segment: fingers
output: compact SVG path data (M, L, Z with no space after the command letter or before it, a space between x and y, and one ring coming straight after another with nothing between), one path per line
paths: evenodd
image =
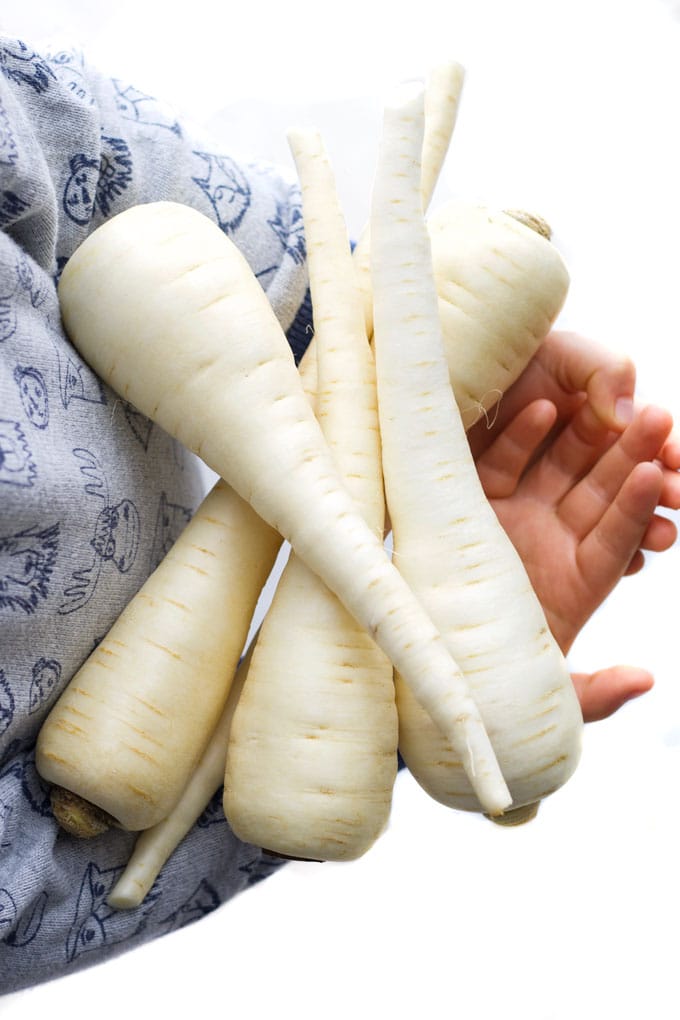
M572 680L581 705L584 721L591 722L602 720L609 717L629 701L642 695L651 689L654 681L652 675L647 671L639 668L627 666L615 666L590 674L580 673L572 674Z
M605 428L620 432L631 420L633 415L633 400L636 378L635 366L630 358L612 351L576 333L565 331L554 331L548 337L537 353L537 359L543 364L545 371L554 377L565 394L573 394L583 391L587 393L589 404L595 416Z
M548 434L556 419L557 411L553 403L547 400L537 400L520 412L494 440L491 446L480 455L477 461L477 468L487 499L499 499L511 496L515 490L523 473L539 446Z
M659 553L669 550L675 543L678 537L678 528L674 522L660 515L654 514L648 524L647 529L641 540L639 549L634 555L625 571L623 576L631 576L639 572L644 565L645 559L643 551Z
M640 549L658 553L666 551L674 545L677 538L678 530L676 524L667 518L655 514L650 521L640 544Z
M660 499L660 505L675 510L680 509L680 474L677 469L669 468L668 463L664 458L664 450L657 459L664 472L664 485Z
M567 427L555 444L550 456L554 472L562 473L560 501L558 511L561 518L580 540L593 529L616 498L617 494L636 466L644 462L653 462L672 428L672 419L668 413L659 408L648 407L643 409L617 441L612 443L601 455L596 445L591 446L580 427ZM644 478L648 479L657 500L649 509L648 523L661 497L666 479L662 468L655 464L656 472L640 476L639 483ZM584 475L578 483L567 488L571 474L572 479L579 479L579 471ZM645 506L644 493L635 489Z
M521 375L502 397L494 412L494 424L491 430L481 420L469 430L468 437L474 457L478 456L491 445L494 439L523 408L538 398L550 399L557 408L559 421L569 420L586 398L594 417L605 429L620 432L629 422L633 413L633 399L636 377L635 366L629 358L615 353L576 333L565 331L553 331L545 339ZM680 443L677 455L680 461Z
M665 466L672 471L677 472L680 468L680 437L673 432L660 454L660 459Z
M646 533L649 521L657 504L663 481L663 474L657 465L650 463L639 463L631 472L614 499L593 528L580 542L576 551L577 561L582 575L591 586L595 586L602 591L610 590L628 569Z
M573 491L575 486L597 463L599 458L615 443L617 436L595 417L588 403L584 403L567 424L547 445L531 476L530 483L536 495L542 495L556 506Z
M623 574L624 577L633 576L641 571L645 562L645 557L641 550L638 549L631 560Z

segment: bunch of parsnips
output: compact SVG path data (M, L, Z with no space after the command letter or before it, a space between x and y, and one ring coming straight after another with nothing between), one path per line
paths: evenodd
M484 495L464 432L519 376L563 307L569 274L542 223L459 201L424 217L453 131L463 78L459 64L436 67L427 83L401 85L386 106L369 226L352 254L331 167L318 132L292 131L289 138L301 183L315 336L299 370L265 295L237 247L207 218L181 204L155 203L135 207L106 222L85 241L64 269L59 289L64 324L71 340L104 381L199 456L221 477L179 539L66 689L43 726L37 746L38 769L53 786L54 813L74 834L90 835L114 824L140 833L131 860L108 900L118 908L139 905L171 852L223 783L225 816L238 836L280 855L317 860L349 860L369 850L389 818L398 749L425 790L446 804L506 821L531 817L539 801L565 783L579 760L582 716L568 670L519 558ZM239 667L259 596L284 539L291 551L261 626ZM386 519L392 529L392 555L385 548Z

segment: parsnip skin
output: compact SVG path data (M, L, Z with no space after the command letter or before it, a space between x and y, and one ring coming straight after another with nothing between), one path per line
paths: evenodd
M463 424L468 428L494 405L537 350L565 301L570 277L560 255L550 241L550 228L541 218L519 211L494 211L467 203L449 202L428 223L445 354L451 368L450 377ZM460 589L460 607L454 597L448 607L435 578L442 556L435 548L429 558L418 553L418 578L409 569L405 574L418 591L471 682L513 798L513 808L497 819L503 824L522 824L535 816L540 800L560 788L573 774L580 756L582 715L566 664L534 600L512 601L498 607L498 620L487 622L497 633L471 635L463 622L468 617L484 620L484 607L493 605L493 586L482 583ZM448 806L465 810L482 811L451 746L419 711L398 675L395 680L400 721L400 750L414 776L433 798ZM489 545L474 543L474 569L466 551L460 559L460 571L473 569L479 578L493 578L496 567L492 552L497 523L496 515L485 513ZM509 690L523 691L513 713L505 714L504 697L496 686L501 677ZM478 658L478 638L504 651L496 663L491 655L482 667ZM513 660L512 650L519 640L535 647L526 662ZM508 559L524 569L510 542L500 535ZM466 237L466 253L459 252L452 239L457 231ZM531 696L538 700L535 716L521 717ZM461 465L459 478L470 473L470 484L478 485L477 479ZM449 509L465 516L461 503L450 502ZM536 617L533 623L524 613L527 604ZM478 523L484 533L484 517ZM478 384L484 378L485 392Z
M106 812L123 828L135 831L154 825L166 816L179 798L222 711L256 603L281 540L223 481L218 483L199 508L184 532L59 698L42 727L37 742L36 765L43 779L77 794Z
M465 436L464 426L448 378L437 289L432 268L431 244L414 191L417 180L417 130L422 118L422 95L406 88L386 112L384 174L374 192L372 216L374 335L386 495L392 525L395 561L433 619L474 692L513 799L513 811L548 795L568 779L579 760L582 717L567 665L551 633L521 561L485 497ZM452 314L459 319L458 329L474 349L474 331L488 323L488 333L499 337L511 329L510 311L524 302L523 271L497 253L450 274ZM450 805L479 811L484 809L461 775L457 757L433 724L421 719L396 672L401 752L412 773L430 794ZM536 252L536 241L549 244L510 217L501 217L500 231L527 231L526 245ZM531 345L536 332L527 330Z
M368 851L388 823L396 771L398 729L391 662L316 575L292 551L263 622L231 729L224 783L224 810L238 836L289 858L321 860L351 860ZM384 506L373 358L368 342L347 232L330 163L318 132L299 130L288 133L301 184L311 292L314 312L318 383L316 414L343 481L372 532L383 534Z
M431 234L441 233L442 282L440 292L443 322L451 324L447 349L450 366L457 365L461 380L455 389L467 426L488 410L500 392L514 381L537 348L562 304L568 283L566 272L559 256L550 244L547 248L533 247L521 230L511 237L506 215L454 202L442 209L434 219ZM535 294L529 290L525 304L511 304L517 290L509 282L510 303L507 307L507 318L527 323L522 343L515 342L511 352L505 347L508 330L480 330L472 357L465 356L470 344L459 345L456 317L451 318L448 296L453 287L472 291L482 281L478 296L482 304L487 300L484 287L493 276L503 282L501 272L510 264L517 272L517 280L524 273L530 273L536 285ZM427 205L444 157L453 126L463 78L462 68L457 65L447 65L433 72L431 123L435 123L443 98L448 106L434 134L430 131L423 145L424 164L421 185ZM466 221L465 235L473 239L473 250L479 252L483 274L475 279L467 275L468 259L451 259L451 239L457 237ZM400 685L403 706L414 699ZM179 787L183 783L181 768L170 782ZM490 250L498 260L484 263L484 252ZM437 150L433 158L426 158L433 141ZM404 716L409 718L411 709L403 707ZM503 816L510 821L513 811ZM430 766L422 765L426 774ZM308 357L302 366L310 365ZM453 753L447 742L447 753Z
M258 593L256 589L271 572L283 539L221 481L184 532L181 546L193 545L194 530L200 522L202 513L213 519L217 513L224 531L224 541L220 550L221 570L232 570L231 580L226 581L240 601L234 604L225 601L224 584L215 586L212 607L208 593L202 603L206 614L205 620L198 613L184 614L172 636L173 644L184 631L197 636L219 625L231 628L233 639L229 646L229 656L244 642ZM220 733L215 730L201 760L202 776L197 779L194 774L168 819L150 826L153 833L134 852L131 869L148 875L155 861L160 871L164 852L167 856L174 847L172 841L187 816L197 805L193 823L223 780L225 750L215 749L213 742L220 742ZM52 786L51 797L53 811L61 827L78 837L87 838L99 834L117 822L99 807L62 786ZM125 815L129 791L119 782L118 794L113 793L114 783L110 761L105 775L100 764L101 784L111 802L116 798L116 815ZM136 648L145 640L146 614L128 612L123 635L127 643ZM130 658L128 673L123 667L118 676L117 686L132 693L139 682L143 688L147 681L140 673L137 659ZM102 733L117 734L120 723L105 701L101 699L95 725ZM301 381L309 400L313 400L316 387L316 362L308 360L300 371ZM178 550L176 546L159 572L170 594L178 561ZM205 736L190 725L188 732L177 738L179 745L200 747ZM40 758L45 774L55 776L54 765L47 760L51 749L48 728L40 743L46 752ZM63 779L78 788L81 783L74 771L69 777L62 766ZM224 712L230 721L235 699L230 687L228 705ZM148 592L143 588L133 600L144 603ZM174 778L175 790L182 786L182 774ZM164 684L162 668L155 677ZM78 685L82 677L77 676L70 683ZM224 666L225 677L229 668L229 660ZM77 758L79 751L76 745L72 750ZM223 614L232 607L228 620ZM92 797L99 799L98 792L91 792ZM216 756L219 763L215 772L214 762ZM205 687L205 675L200 681ZM243 578L251 578L254 585Z
M225 775L224 811L238 837L280 854L300 859L344 861L358 858L374 844L388 822L397 764L397 721L391 666L366 633L361 631L334 595L319 585L316 578L296 556L287 566L276 593L281 610L266 615L250 668L256 683L248 676L232 722ZM299 628L294 618L296 605L306 616L302 642L296 638ZM313 590L314 628L304 604Z

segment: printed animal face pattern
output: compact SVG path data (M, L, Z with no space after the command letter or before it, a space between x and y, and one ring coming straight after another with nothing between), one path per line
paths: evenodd
M37 429L46 429L49 423L49 403L46 385L41 373L36 368L17 366L14 371L14 378L19 388L22 405L28 421Z
M137 555L140 536L140 515L134 502L125 498L113 503L109 490L108 481L98 457L88 449L76 448L73 452L83 479L83 491L94 500L97 512L91 527L91 536L87 549L83 548L80 559L63 593L63 600L57 609L60 614L70 614L82 609L95 595L100 576L106 564L111 564L122 574L129 572L133 566Z
M118 197L123 194L131 183L133 167L131 154L128 146L124 139L103 137L104 148L97 161L85 153L76 153L71 159L69 165L71 172L64 190L63 203L65 214L77 224L82 226L90 224L97 210L104 218L111 212Z
M114 912L106 899L132 848L133 836L114 830L92 842L57 839L48 788L35 769L34 744L40 725L77 669L184 528L200 498L199 475L192 459L133 407L112 394L82 360L61 331L56 285L63 267L75 248L100 222L135 203L168 199L183 202L210 216L244 250L285 329L293 323L307 290L299 188L267 164L237 162L218 141L189 137L171 109L128 83L95 73L76 49L39 52L26 42L0 37L0 526L0 993L76 968L199 919L236 892L262 879L281 863L238 841L225 823L218 792L186 838L202 868L187 872L173 858L138 911Z
M47 599L50 592L51 580L59 550L59 523L40 530L36 526L10 535L0 536L0 610L22 611L27 614L33 614L43 600Z

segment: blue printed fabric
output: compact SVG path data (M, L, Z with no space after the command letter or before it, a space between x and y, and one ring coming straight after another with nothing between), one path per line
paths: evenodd
M79 244L101 221L137 203L166 199L180 201L210 215L240 247L263 286L299 357L309 337L309 307L299 191L295 183L266 163L234 161L225 143L189 137L170 109L129 84L97 74L76 51L38 53L20 41L0 38L0 607L0 994L75 971L195 920L273 871L276 864L230 833L217 796L161 874L142 906L132 911L112 911L106 900L131 851L134 836L116 829L92 840L77 840L58 830L50 809L49 792L34 766L34 744L41 724L57 696L179 534L201 498L204 484L196 461L159 428L110 392L82 361L62 332L55 286L61 269Z

